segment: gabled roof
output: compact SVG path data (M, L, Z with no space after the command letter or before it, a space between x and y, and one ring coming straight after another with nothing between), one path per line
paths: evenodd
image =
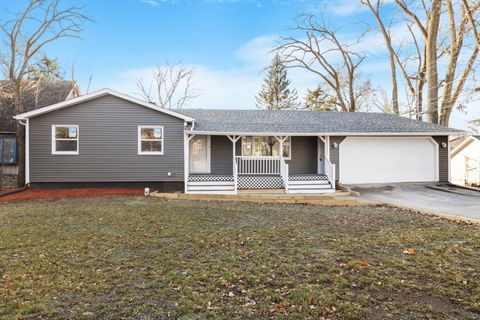
M23 120L34 117L57 110L65 108L76 105L80 103L84 102L105 96L109 95L114 96L127 101L170 115L184 120L190 122L195 120L189 116L168 109L162 108L156 105L121 93L110 89L101 89L101 90L85 95L62 102L58 103L42 108L21 114L16 116L15 119L19 120Z
M41 81L25 81L22 97L23 107L26 113L28 112L64 101L74 96L78 91L75 81L59 80L43 80ZM12 91L10 82L6 80L0 80L0 132L7 132L16 133L16 124L14 118L15 113L13 103Z
M459 143L457 143L453 145L453 149L451 153L451 158L460 152L469 145L475 141L480 142L480 135L475 135L473 136L466 137ZM452 145L452 142L449 143Z
M225 134L261 134L265 135L272 134L295 134L312 135L325 134L348 135L366 135L370 134L381 135L462 135L463 131L385 113L371 113L357 112L353 113L341 112L322 112L295 110L229 110L207 109L183 109L179 112L195 118L195 127L188 129L198 133Z

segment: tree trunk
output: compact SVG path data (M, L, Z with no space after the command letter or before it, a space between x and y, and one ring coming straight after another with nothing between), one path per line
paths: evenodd
M438 100L439 86L437 64L437 41L439 30L441 12L442 0L432 0L432 7L430 16L430 20L428 25L426 45L427 95L427 121L436 124L438 123Z
M424 83L423 75L421 75L420 78L417 83L417 88L416 107L416 119L419 120L423 120L423 90L425 82Z
M390 52L390 64L391 72L392 92L392 103L393 113L397 115L399 115L398 92L398 88L396 76L396 70L394 57Z

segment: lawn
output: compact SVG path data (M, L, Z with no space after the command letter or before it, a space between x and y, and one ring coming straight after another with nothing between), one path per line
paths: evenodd
M476 226L461 224L388 207L326 207L301 205L171 201L135 196L82 198L0 204L0 319L28 318L119 319L125 318L146 319L323 319L480 319L480 229Z

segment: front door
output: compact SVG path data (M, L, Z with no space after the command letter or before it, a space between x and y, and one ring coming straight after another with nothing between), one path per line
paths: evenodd
M191 139L189 144L190 150L189 164L191 173L210 173L210 136L196 136Z

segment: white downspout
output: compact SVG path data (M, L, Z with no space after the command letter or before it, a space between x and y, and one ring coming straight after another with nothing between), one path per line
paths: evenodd
M29 142L29 118L27 118L25 123L24 123L20 120L18 120L21 125L25 126L25 176L25 185L29 187L30 181L30 169Z

